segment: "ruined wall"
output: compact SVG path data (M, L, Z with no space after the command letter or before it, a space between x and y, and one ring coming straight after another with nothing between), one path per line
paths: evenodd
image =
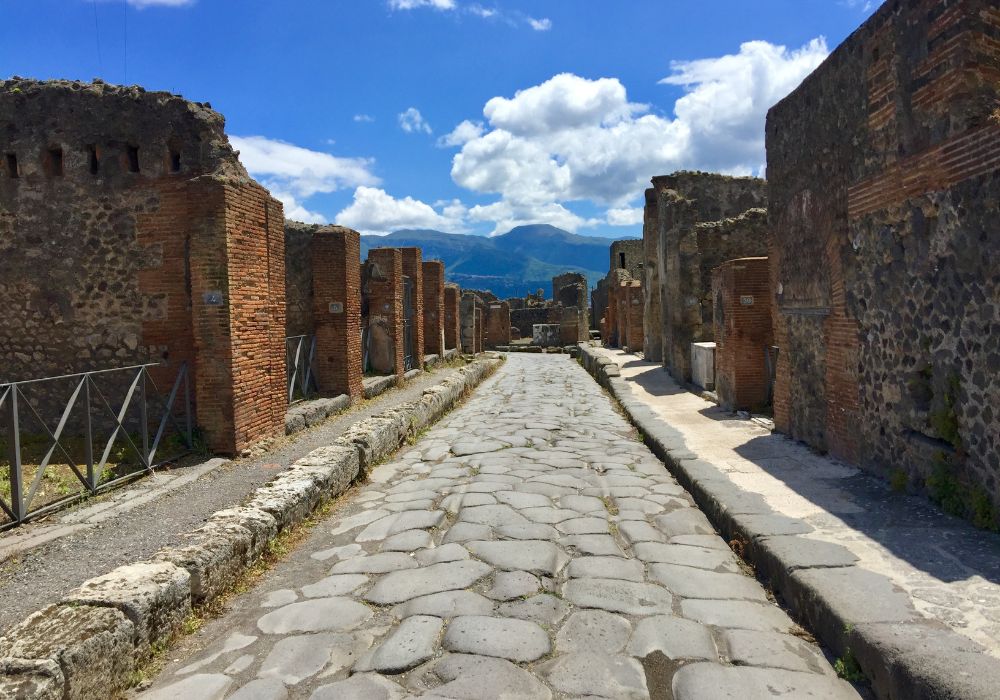
M313 315L313 284L312 243L314 234L320 226L287 220L284 222L285 242L286 332L286 336L310 335L314 332Z
M623 345L627 347L630 352L637 353L643 350L644 335L643 322L643 294L642 283L637 280L633 280L624 288L625 292L626 311L625 316L624 333L620 337Z
M643 253L644 261L642 283L644 301L643 308L643 321L644 331L643 350L645 359L654 362L663 362L662 341L663 332L662 323L662 314L660 306L660 284L658 260L658 194L656 188L647 188L644 193L643 242Z
M469 292L463 292L460 301L460 318L461 346L463 353L474 354L479 351L481 328L481 312L476 308L482 302L476 295Z
M517 328L522 338L527 338L532 337L532 327L536 324L559 323L561 320L561 313L556 309L548 307L530 307L511 311L511 325Z
M421 249L416 247L401 247L400 250L402 258L402 268L404 277L408 279L411 294L410 299L411 308L403 310L409 316L410 330L410 346L407 351L411 356L412 368L423 369L424 341L423 329L424 309L422 254Z
M316 338L316 378L319 392L329 395L347 394L353 400L363 397L361 335L361 303L360 234L354 230L339 226L326 226L315 230L309 255L315 273L312 280L313 318ZM288 228L286 224L286 241Z
M609 299L609 283L607 278L599 280L595 288L591 293L591 329L599 329L601 319L606 318Z
M788 97L768 112L767 130L772 282L776 294L775 337L780 349L775 399L775 425L781 430L881 474L903 475L957 512L990 522L1000 497L1000 415L995 402L1000 393L1000 241L996 204L1000 199L1000 47L1000 9L990 0L909 1L884 5Z
M768 402L769 379L765 351L773 342L770 283L767 257L731 259L714 269L712 286L715 351L715 390L723 407L729 410L761 410Z
M422 262L423 286L423 295L424 353L440 355L445 351L445 266L441 260Z
M461 349L460 312L460 291L458 287L454 285L446 285L444 291L445 337L445 345L446 349Z
M367 322L369 341L369 356L371 368L378 373L404 375L403 320L403 276L402 255L400 250L392 248L378 248L369 250L363 292L367 300L368 313Z
M487 312L485 348L490 349L510 344L511 338L511 314L509 306L506 302L495 302L487 304Z
M20 379L153 362L162 363L152 374L160 387L170 387L182 362L187 362L194 390L196 416L212 450L230 454L265 435L283 430L285 300L283 219L281 204L248 177L229 145L222 116L207 107L167 93L103 84L15 79L0 82L0 288L0 303L8 318L0 328L0 364L6 379Z
M712 246L724 247L729 258L765 253L758 245L752 250L743 250L734 243L730 245L726 236L699 236L697 224L737 217L749 209L762 207L766 200L765 182L758 178L732 177L709 173L681 172L668 176L654 177L652 181L657 193L657 260L661 317L663 363L677 379L685 382L691 380L690 344L704 339L702 334L711 333L711 318L703 319L703 300L709 295L711 266L705 269L701 258L716 259Z
M644 266L644 241L640 239L625 239L623 240L615 241L610 245L609 270L618 269L626 269L632 278L638 280L642 277Z

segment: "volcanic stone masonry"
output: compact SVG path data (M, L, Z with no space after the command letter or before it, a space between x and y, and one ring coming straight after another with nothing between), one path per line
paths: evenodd
M445 267L442 261L437 260L422 262L423 294L424 354L434 354L443 357L445 348Z
M377 248L369 251L362 288L363 293L367 300L367 321L370 367L377 372L396 375L401 378L405 371L403 341L404 329L403 306L403 260L401 250L392 248Z
M196 418L212 451L232 454L265 436L283 433L286 408L284 342L285 324L284 233L282 205L247 175L225 136L223 117L208 107L168 93L105 84L15 79L0 81L0 278L0 306L7 316L0 328L0 362L6 379L18 380L153 362L163 363L151 373L159 386L169 388L184 362L191 373ZM38 406L45 415L61 406Z
M767 255L766 211L748 211L765 205L765 182L759 178L734 177L698 172L679 172L669 176L653 177L652 182L656 197L648 196L644 218L644 240L644 251L656 249L655 261L647 259L644 268L647 283L658 289L659 317L650 316L658 308L655 303L646 303L644 326L648 329L660 329L662 361L674 377L683 383L691 381L691 343L712 340L711 270L725 261L733 258Z
M455 285L447 284L444 289L445 338L445 345L446 349L453 349L462 350L461 341L460 316L460 289Z
M776 294L775 341L780 346L774 404L776 427L812 445L910 486L926 486L930 496L984 524L995 524L1000 495L1000 226L997 215L1000 185L1000 9L995 0L910 0L885 4L788 97L769 110L766 130L772 288Z
M423 369L424 338L423 333L423 303L422 253L420 248L412 247L404 247L400 249L402 256L402 269L406 284L409 286L409 307L404 309L404 316L408 317L410 328L409 346L404 347L404 353L411 357L411 368Z

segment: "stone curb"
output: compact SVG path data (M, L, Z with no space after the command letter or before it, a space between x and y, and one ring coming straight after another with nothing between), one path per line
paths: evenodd
M148 560L119 567L107 574L88 580L61 600L29 616L0 639L0 697L37 700L113 697L128 687L133 672L153 650L168 642L181 628L194 606L219 597L258 559L278 533L307 519L319 506L343 493L357 477L392 454L410 437L439 419L467 392L479 384L501 364L500 360L488 358L474 361L440 383L426 389L420 399L393 408L356 424L331 445L312 451L255 492L244 505L215 512L203 526L185 536L186 544L161 549Z
M628 381L621 378L617 363L599 354L588 343L580 343L582 366L617 399L635 426L643 433L645 443L664 463L724 537L744 543L742 555L803 624L837 656L853 655L879 698L925 700L945 698L994 699L1000 686L1000 663L986 654L982 646L939 623L923 617L913 607L909 597L887 578L855 565L856 557L844 547L805 537L813 528L804 521L776 513L759 495L737 488L715 464L702 460L687 448L683 436L632 395Z

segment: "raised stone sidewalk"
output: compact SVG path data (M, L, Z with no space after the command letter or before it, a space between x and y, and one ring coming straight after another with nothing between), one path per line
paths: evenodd
M921 498L892 492L885 483L853 467L816 454L803 445L722 410L714 404L678 386L659 365L619 351L582 345L584 365L614 394L655 453L659 455L727 539L739 541L745 558L791 609L799 620L838 656L854 656L879 698L997 698L1000 694L1000 536L975 529L968 523L943 514Z
M836 677L828 659L749 575L695 504L577 363L565 355L514 355L471 399L398 456L373 470L368 484L344 501L290 558L275 568L254 591L233 601L229 614L209 624L177 651L143 699L322 699L429 697L484 699L573 697L706 699L857 698L854 688Z

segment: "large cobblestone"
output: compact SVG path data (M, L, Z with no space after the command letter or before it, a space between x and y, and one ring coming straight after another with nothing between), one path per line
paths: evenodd
M603 392L566 356L516 355L467 402L394 458L372 470L370 483L348 497L287 561L281 564L252 592L235 601L231 612L208 625L167 666L148 693L164 698L191 690L195 679L210 681L211 688L256 697L322 698L435 696L456 698L600 696L714 698L737 687L744 697L765 697L775 682L785 692L827 693L828 697L853 697L853 688L838 680L819 649L787 634L797 627L754 580L741 573L735 558L689 497L643 445Z

